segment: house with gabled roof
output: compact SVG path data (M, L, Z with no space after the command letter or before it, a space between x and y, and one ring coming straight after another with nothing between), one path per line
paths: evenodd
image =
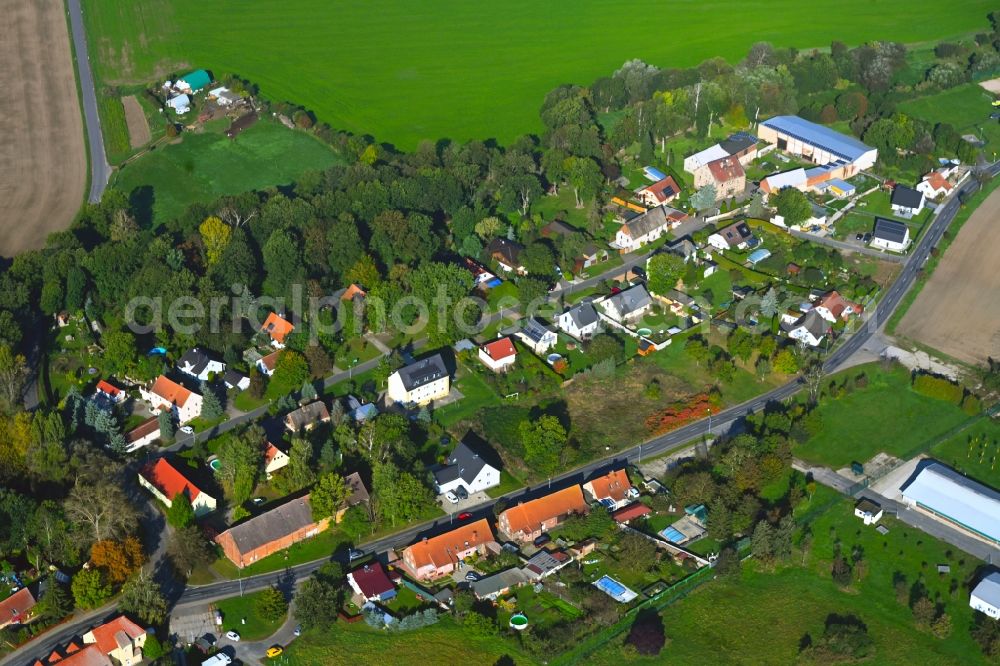
M26 624L34 618L34 608L37 602L34 595L26 586L0 601L0 629L12 625Z
M605 315L615 322L622 324L635 320L644 315L652 305L652 300L644 285L638 284L629 288L609 296L598 302Z
M226 365L222 362L215 359L207 352L201 348L195 347L184 354L178 362L177 367L178 370L199 380L208 382L211 377L225 371Z
M482 345L479 349L478 354L481 362L494 372L504 372L516 363L516 350L512 341L509 337L504 337Z
M125 434L126 448L126 452L130 453L159 439L161 435L159 421L158 417L151 417L132 430Z
M501 534L510 540L523 543L529 542L561 524L568 518L575 515L585 515L589 509L579 485L574 485L534 500L523 502L504 511L498 517L498 528Z
M379 561L373 561L348 573L347 582L354 593L366 601L377 602L384 602L388 601L396 596L396 587Z
M536 354L541 355L547 353L551 348L555 346L558 340L557 334L546 324L536 317L532 317L527 319L522 328L515 333L516 337Z
M239 391L243 391L249 388L250 382L249 376L239 371L232 369L227 369L223 376L223 382L227 389L234 389Z
M153 414L157 415L162 411L170 411L181 425L185 424L200 416L202 407L202 396L173 381L164 375L160 375L150 387L140 387L140 395L148 403Z
M845 168L842 177L850 177L860 171L874 167L878 153L877 149L867 145L855 138L844 134L823 125L809 121L797 116L785 115L770 118L761 122L756 129L760 139L775 146L778 150L803 157L818 165L842 164Z
M600 317L592 302L584 301L566 310L558 316L557 321L559 328L572 337L581 341L593 337L600 329Z
M81 637L85 646L95 646L100 653L108 657L112 663L124 666L138 664L143 660L142 649L146 641L147 633L143 628L123 615L120 615L112 620L96 627Z
M279 349L258 359L256 363L256 366L259 371L266 376L270 377L274 374L278 360L282 351Z
M725 227L710 235L707 240L708 244L721 251L736 249L747 249L753 241L754 237L751 229L746 221L739 221Z
M98 381L95 391L102 399L106 400L112 404L121 404L127 397L125 392L107 381L102 379Z
M654 207L669 203L678 197L681 191L680 187L672 176L666 176L666 177L650 185L644 187L636 191L637 198L649 207Z
M687 218L687 214L667 206L661 205L624 222L619 229L616 234L613 246L623 251L633 251L648 243L658 240L671 229L679 225L683 220Z
M445 466L433 473L438 494L443 494L455 491L459 486L463 486L470 494L487 490L500 484L500 470L490 464L476 451L463 442L459 442L449 457Z
M970 594L969 606L995 620L1000 619L1000 571L992 570L980 580Z
M182 493L188 497L196 516L200 517L215 510L217 506L217 500L203 491L176 466L164 457L142 467L138 474L139 484L148 490L161 502L169 508L176 497Z
M815 309L811 309L793 322L782 321L781 327L787 332L788 337L802 342L808 346L815 347L819 345L830 330L829 324Z
M489 521L483 519L460 526L437 536L422 539L402 550L402 566L416 579L426 581L433 580L450 574L458 567L458 563L476 554L483 556L498 549Z
M394 372L388 379L387 395L392 402L407 405L426 405L435 400L446 397L450 391L450 374L440 353L414 362Z
M285 341L288 335L294 331L294 325L282 316L275 312L270 312L261 327L260 331L269 337L272 346L278 349L283 349L285 345Z
M624 506L639 495L638 491L633 487L624 469L617 469L590 480L583 484L582 488L588 498L593 502L597 502L603 505L608 509L612 511Z
M890 205L893 212L902 217L909 218L918 213L924 208L924 194L918 190L898 183L893 189L890 201Z
M835 323L841 320L846 320L852 315L860 315L863 311L862 305L846 300L838 291L834 290L823 295L814 305L814 309L827 321L831 323Z
M923 194L926 199L936 199L950 194L954 187L941 170L935 170L923 176L921 182L917 184L916 189Z
M330 519L326 518L319 521L314 521L308 495L285 502L232 526L217 536L216 540L226 557L238 567L242 568L272 554L279 552L298 542L316 535L328 528Z
M876 216L870 247L897 252L904 252L910 243L909 228L905 223Z
M310 430L322 423L329 423L331 419L329 411L325 403L321 400L317 400L302 406L285 415L284 421L286 428L293 433L297 433Z
M527 274L527 271L521 262L521 255L524 248L521 244L506 238L499 237L491 240L486 249L487 254L496 261L500 269L508 273L515 272L522 275Z

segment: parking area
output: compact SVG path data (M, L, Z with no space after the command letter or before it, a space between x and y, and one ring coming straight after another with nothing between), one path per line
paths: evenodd
M458 503L453 503L448 500L444 494L437 496L437 500L443 511L449 514L457 514L471 510L486 502L490 501L490 496L484 491L480 491L469 495L467 499L459 499Z
M194 607L185 607L175 610L170 619L170 627L179 638L186 643L192 643L198 638L208 634L212 635L215 639L219 639L221 627L216 625L214 613L207 606L196 606Z

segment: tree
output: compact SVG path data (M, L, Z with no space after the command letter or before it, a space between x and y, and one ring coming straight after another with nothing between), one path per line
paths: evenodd
M793 374L797 372L799 368L799 363L794 351L789 348L785 348L778 352L773 361L773 367L775 371L785 374Z
M315 576L306 580L296 595L294 614L297 621L306 629L318 628L327 629L337 620L338 610L342 602L341 587L316 578Z
M567 170L569 177L569 181L574 190L577 208L583 208L584 200L595 196L599 190L603 179L599 166L593 159L582 157L570 157L567 161Z
M175 528L180 529L192 524L195 518L195 513L186 489L178 493L172 498L171 505L167 510L167 522Z
M271 622L276 622L282 618L287 613L288 603L282 592L275 587L268 587L261 591L254 604L256 612L264 619Z
M211 266L219 262L229 242L232 228L217 217L211 216L203 221L199 227L199 231L205 248L207 264Z
M214 560L215 555L213 547L197 526L191 525L186 527L174 530L167 547L167 553L175 569L184 577L188 577L193 570L201 566L206 566Z
M666 643L666 637L662 619L659 614L653 611L646 610L639 613L634 621L626 638L625 643L633 646L640 655L649 656L657 656Z
M551 475L558 466L561 453L567 439L567 434L557 417L550 415L545 415L532 422L525 422L520 425L520 432L521 442L525 453L524 458L526 463L537 472L544 475Z
M299 247L291 235L283 229L278 229L271 234L264 246L262 252L265 274L263 285L263 290L266 295L278 297L285 296L294 282L301 280L303 271Z
M172 410L162 410L158 416L158 425L160 432L160 438L162 441L169 442L174 439L175 433Z
M289 452L289 461L279 478L283 490L290 494L298 491L312 484L316 479L313 462L313 447L309 441L301 437L296 437L292 440ZM312 501L315 508L315 493Z
M318 394L314 385L310 380L305 380L301 388L300 395L302 402L311 402L317 400Z
M263 398L266 388L264 375L255 367L251 369L249 376L249 381L248 392L251 397L258 400Z
M121 595L118 602L121 610L150 624L159 624L166 618L168 604L159 584L141 569L138 574L130 579L122 588Z
M107 539L96 541L91 547L91 563L105 571L109 582L116 584L124 582L131 574L140 568L146 559L141 543L134 537L130 536L120 541Z
M270 381L278 386L277 391L282 395L290 393L300 387L309 377L309 368L305 359L300 353L286 348L280 354L276 362L275 371Z
M650 540L643 536L633 533L624 533L618 543L619 550L618 559L637 571L644 572L650 569L656 563L656 545Z
M137 523L136 512L117 481L105 480L93 484L82 483L73 487L70 492L65 504L67 516L76 523L86 527L95 541L118 538L132 530Z
M144 658L154 662L158 659L166 655L168 651L154 634L148 633L142 648Z
M595 364L610 359L616 364L624 360L625 356L625 350L624 343L616 336L610 333L600 333L592 338L587 347L588 354Z
M774 287L770 287L761 300L760 310L762 315L768 318L772 318L777 314L778 304L778 298Z
M10 347L4 344L0 344L0 401L5 410L9 412L20 406L29 371L26 360L23 355L13 353Z
M675 287L678 280L684 275L685 263L682 257L674 253L662 252L653 255L647 262L648 286L651 292L658 295L663 295Z
M391 463L380 463L375 465L373 472L373 487L381 515L389 520L391 525L412 520L421 515L428 507L433 505L434 497L430 490L414 475L400 470Z
M350 495L350 491L343 477L336 473L331 472L321 476L313 488L310 495L310 501L313 518L316 522L335 516Z
M264 434L260 426L252 426L236 436L225 438L219 448L218 455L221 462L220 479L232 489L232 502L238 506L249 500L260 474L263 461L263 448Z
M202 381L200 385L200 390L203 399L202 406L201 415L205 420L212 421L216 420L222 417L224 413L223 407L219 398L214 389L207 384L207 382Z
M528 245L521 254L521 262L529 274L543 276L552 276L555 265L555 258L549 245L545 242L537 241Z
M770 565L773 560L773 546L774 528L765 520L758 522L752 534L751 541L751 551L755 559L761 562L765 565Z
M102 605L112 594L112 587L104 581L104 575L100 569L83 569L73 577L71 587L76 605L85 610L96 608Z
M912 605L912 611L915 625L919 628L925 630L929 629L937 614L936 608L934 602L926 596L920 596Z
M810 218L812 214L811 204L803 192L793 187L787 187L780 190L772 197L777 213L783 217L786 225L790 226L799 224Z
M823 635L815 641L803 641L806 646L802 652L817 663L833 663L849 661L861 661L871 656L875 648L873 639L868 634L867 626L856 616L831 614L827 618Z
M73 598L63 585L50 575L47 581L46 590L36 606L35 611L45 619L60 620L73 612L74 603Z
M729 336L727 340L727 346L730 353L744 361L748 361L753 352L755 340L753 336L744 328L736 328Z
M764 201L764 196L762 192L758 191L752 197L748 206L747 215L752 218L760 219L765 217L768 211Z
M717 191L715 186L711 183L702 187L690 197L690 203L696 210L701 211L706 210L713 207L717 200Z
M103 358L105 370L110 374L118 375L127 371L134 363L137 356L136 342L134 334L129 331L121 330L109 330L102 335L101 341L104 348Z

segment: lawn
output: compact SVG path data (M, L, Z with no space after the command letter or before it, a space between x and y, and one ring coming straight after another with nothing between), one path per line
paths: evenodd
M416 662L440 664L484 664L505 663L500 659L506 656L520 666L529 666L537 662L521 652L513 641L500 640L495 637L482 637L465 631L449 617L443 617L437 624L414 631L395 633L372 629L363 622L348 625L339 621L331 630L306 632L286 648L285 655L290 666L308 666L349 662L359 666L409 666Z
M434 418L443 426L448 427L464 419L469 418L487 406L498 403L500 399L488 384L473 371L468 368L462 367L458 373L455 386L465 397L434 411Z
M160 224L181 214L191 202L212 202L218 196L289 184L306 171L324 169L340 160L333 150L314 137L299 131L290 130L273 122L261 121L242 133L233 141L220 132L186 133L181 141L155 150L130 163L120 171L113 185L129 195L135 192L144 222Z
M662 21L623 21L623 17L659 15L663 6L653 0L581 0L568 12L551 3L517 0L483 4L446 0L431 3L403 0L379 4L377 12L364 0L293 0L281 3L231 0L207 4L193 0L94 0L84 13L96 75L101 85L158 81L175 71L204 66L217 74L234 72L259 84L265 97L301 103L330 125L411 148L421 139L497 138L504 143L521 134L541 131L538 109L546 93L564 82L586 84L617 69L627 60L638 57L661 67L688 67L719 55L735 63L757 40L801 48L822 47L837 39L854 45L873 39L915 42L986 30L985 16L995 5L987 0L954 0L943 13L938 2L898 0L843 0L804 4L795 0L749 3L736 0L676 4L670 8L671 39L663 39ZM835 12L837 20L815 20Z
M640 659L623 652L620 639L590 658L588 663L611 666L626 663L661 663L668 654L671 663L705 664L796 663L801 638L806 634L821 635L826 616L831 613L854 613L866 623L877 648L872 664L932 663L937 664L975 664L984 662L967 629L972 617L965 586L979 562L889 517L882 521L891 531L884 537L852 516L852 500L839 498L812 520L813 543L802 567L802 552L795 552L790 563L773 574L758 570L750 559L739 578L722 578L704 585L663 612L665 630L670 642L658 659ZM903 574L909 586L921 578L931 597L943 604L954 625L949 638L940 640L913 628L911 611L895 599L894 574ZM848 555L855 545L862 547L868 573L846 591L833 582L829 573L834 541L839 539ZM952 574L939 575L934 568L939 562L951 565Z
M899 456L908 456L922 445L945 433L969 418L957 406L918 394L910 389L909 371L900 365L887 372L877 364L868 364L848 370L829 379L866 373L870 384L865 389L856 389L837 399L822 398L818 409L822 419L820 433L795 449L795 455L808 461L838 468L848 465L854 461L864 462L880 451Z
M931 447L930 455L953 467L957 470L981 482L996 488L1000 488L1000 467L998 457L998 442L1000 442L1000 424L988 418L984 418L967 429Z
M975 83L969 83L941 92L905 102L899 105L898 110L911 116L931 122L942 122L949 123L961 134L970 133L979 136L987 142L987 154L995 153L1000 147L1000 124L989 119L990 113L995 110L989 104L994 97Z
M131 148L124 108L120 98L113 96L105 96L100 99L99 112L104 139L106 146L107 156L110 163L116 164L122 161L130 152Z
M215 605L222 612L223 618L222 633L230 630L234 630L239 633L242 640L263 640L275 633L285 620L284 616L274 621L265 619L256 612L256 603L262 592L257 592L218 601Z

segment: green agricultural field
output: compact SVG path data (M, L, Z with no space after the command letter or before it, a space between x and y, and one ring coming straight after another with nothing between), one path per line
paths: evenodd
M635 57L663 67L691 66L713 55L737 61L754 41L767 40L783 46L822 47L837 39L852 44L878 38L915 42L951 37L985 29L987 13L996 7L990 0L953 0L943 12L939 3L922 0L845 0L804 3L794 0L715 0L669 4L652 0L579 0L570 7L532 0L474 3L457 0L397 0L374 5L363 0L220 1L208 3L191 0L93 0L84 12L97 76L102 84L145 83L185 68L204 67L217 73L234 72L259 84L267 97L304 104L332 126L375 136L409 148L423 138L497 138L502 141L539 129L538 108L545 94L560 83L587 84Z
M968 632L973 614L967 603L967 585L980 562L890 517L882 520L891 531L884 537L854 518L851 500L839 499L812 522L813 544L804 561L801 551L793 554L791 563L773 573L758 570L751 559L746 562L740 578L721 578L703 585L686 598L673 604L661 614L669 642L657 659L637 657L621 648L621 637L588 659L587 663L600 666L671 663L698 664L796 664L801 639L808 633L815 637L821 635L828 614L855 614L865 623L877 649L872 659L863 663L882 664L926 663L964 665L986 663ZM931 598L937 600L952 618L953 630L948 638L941 640L914 628L910 609L897 601L893 580L896 572L905 576L908 587L921 578ZM861 546L867 572L844 591L829 576L835 539L849 556L854 545ZM938 563L951 565L951 574L939 575L935 570ZM834 492L823 488L819 495Z
M960 433L931 447L930 455L978 481L996 488L1000 488L1000 425L987 417Z
M990 113L996 110L990 105L994 97L976 83L968 83L945 91L905 102L898 107L899 111L930 122L943 122L951 124L960 134L974 134L987 142L987 151L994 153L1000 149L1000 123L989 119Z
M118 174L113 186L131 195L139 187L136 198L151 215L153 224L160 224L183 213L187 206L195 202L209 202L220 196L293 183L305 171L325 169L341 159L327 146L314 137L270 122L262 121L243 132L233 141L221 133L184 134L181 141L150 152L124 167Z
M795 455L808 461L837 468L849 465L853 461L865 462L880 451L905 457L924 444L931 444L934 439L969 419L957 406L918 394L910 389L910 377L907 369L899 365L886 373L878 364L869 364L847 370L828 379L838 381L845 376L853 377L865 371L869 382L865 389L855 389L836 399L823 397L818 408L822 420L819 434L795 448Z

